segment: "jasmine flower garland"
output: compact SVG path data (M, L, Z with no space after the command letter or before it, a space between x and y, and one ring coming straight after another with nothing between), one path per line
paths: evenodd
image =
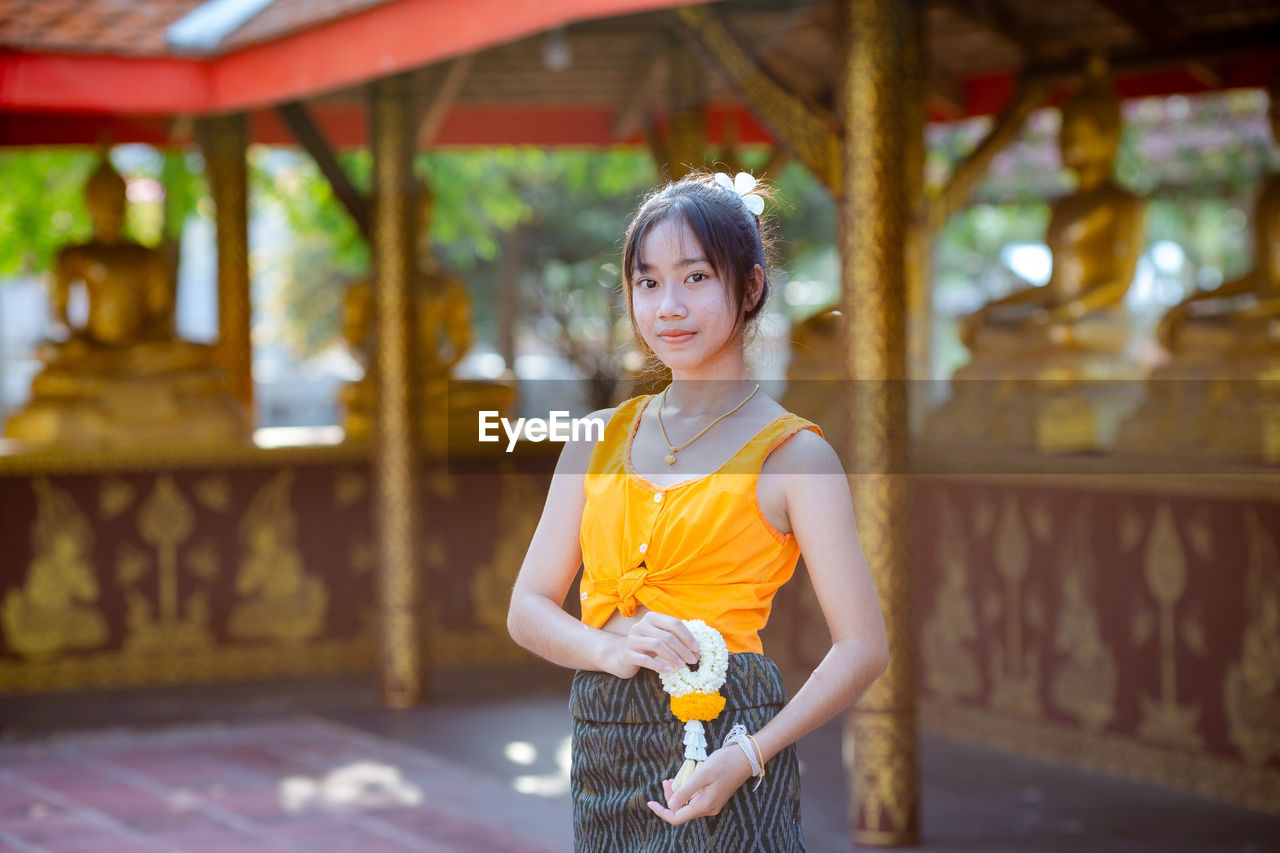
M726 680L728 657L727 647L721 634L701 620L682 620L697 642L699 659L697 672L691 670L686 666L669 673L659 673L664 690L670 695L673 714L685 723L685 760L673 783L673 790L678 790L701 762L707 761L705 730L701 722L715 719L725 706L725 700L718 692Z

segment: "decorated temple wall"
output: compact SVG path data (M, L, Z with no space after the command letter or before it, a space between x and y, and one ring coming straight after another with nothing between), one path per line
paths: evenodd
M140 461L96 459L79 470L74 462L4 460L11 470L0 469L0 542L4 555L0 581L0 693L374 670L376 657L376 547L372 534L370 480L366 455L350 448L317 448L309 450L240 452L223 459L148 466ZM508 595L538 516L554 458L525 455L520 459L454 467L425 463L420 483L426 599L421 622L435 667L518 663L532 658L507 635L505 624Z
M923 481L918 488L915 531L919 657L923 722L928 729L1018 750L1075 760L1085 765L1280 812L1280 697L1275 642L1280 633L1280 502L954 481Z
M1155 485L1147 478L1078 477L1067 483L1049 478L1012 475L1003 477L917 477L913 499L913 551L920 720L924 731L1280 813L1280 497L1272 474L1245 485L1227 478L1191 475ZM830 643L812 591L804 580L780 592L765 649L782 660L793 692Z
M914 477L912 534L921 722L927 731L1280 813L1280 489L1274 475L1153 477L1007 475ZM0 692L21 692L372 671L376 664L376 560L367 452L357 447L246 451L210 460L6 459L0 474ZM452 465L424 462L421 479L425 638L435 667L509 665L535 660L511 641L505 627L507 598L542 506L555 454L528 453ZM826 652L830 638L802 566L778 595L763 644L782 665L793 693Z

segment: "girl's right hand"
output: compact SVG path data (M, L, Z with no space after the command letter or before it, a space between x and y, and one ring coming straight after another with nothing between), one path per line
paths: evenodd
M699 658L697 643L688 629L680 619L653 611L649 611L628 626L627 633L618 635L620 640L613 649L609 671L622 678L632 678L643 667L660 673L674 671L697 662Z

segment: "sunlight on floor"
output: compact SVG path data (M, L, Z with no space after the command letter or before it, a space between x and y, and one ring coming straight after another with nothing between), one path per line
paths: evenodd
M525 766L532 764L536 759L537 751L535 746L526 741L514 741L507 744L504 750L505 757L511 762Z
M418 805L422 802L422 791L403 777L400 770L394 766L368 761L361 761L335 769L320 777L291 776L281 780L277 786L281 805L287 811L300 811L308 807L355 809L376 809Z
M512 786L518 793L547 797L556 797L566 795L569 790L569 775L571 756L570 738L566 736L559 742L554 755L556 770L545 774L526 774L515 777L512 781ZM513 741L505 747L504 752L507 758L514 763L527 767L537 761L537 749L534 745L524 741Z

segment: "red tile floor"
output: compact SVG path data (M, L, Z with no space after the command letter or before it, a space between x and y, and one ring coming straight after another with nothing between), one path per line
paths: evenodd
M566 672L524 665L476 680L463 671L436 680L432 699L413 709L381 708L371 677L332 677L38 695L0 694L0 851L231 853L238 851L451 851L457 853L572 850ZM1268 853L1280 850L1280 817L925 735L920 740L921 853ZM842 762L841 722L837 718L800 740L802 820L808 853L853 853L846 821L847 781Z
M57 853L120 853L136 851L231 853L238 851L422 851L463 853L473 851L560 851L573 846L569 826L540 820L538 802L468 768L415 749L315 717L299 717L271 722L182 726L143 733L132 731L62 735L43 741L0 745L0 849Z

